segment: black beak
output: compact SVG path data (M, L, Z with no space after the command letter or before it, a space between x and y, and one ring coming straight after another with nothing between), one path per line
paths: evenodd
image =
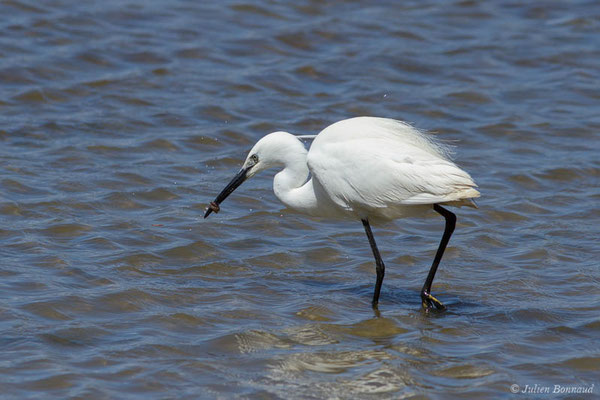
M252 168L250 167L241 169L238 173L229 183L210 204L204 216L206 218L213 212L218 213L220 209L220 203L224 201L231 193L247 179L247 172Z

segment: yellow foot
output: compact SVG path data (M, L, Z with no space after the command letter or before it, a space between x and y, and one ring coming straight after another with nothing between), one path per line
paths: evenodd
M435 307L438 311L442 311L446 310L446 308L442 302L441 302L431 294L422 291L421 295L422 301L422 305L425 311L427 312L431 311Z

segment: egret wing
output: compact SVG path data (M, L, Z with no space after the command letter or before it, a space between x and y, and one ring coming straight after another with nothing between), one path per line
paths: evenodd
M321 185L333 201L339 206L349 210L381 208L399 205L407 205L430 204L457 201L479 195L470 176L441 154L422 147L417 143L404 141L391 137L370 135L365 137L350 136L340 140L315 140L309 152L307 162L312 175Z

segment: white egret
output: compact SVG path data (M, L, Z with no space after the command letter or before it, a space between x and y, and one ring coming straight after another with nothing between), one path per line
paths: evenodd
M436 308L442 311L446 307L431 294L432 282L445 249L455 227L456 215L441 205L477 207L472 199L480 196L473 179L450 160L447 147L425 134L403 122L391 119L370 117L358 117L340 121L329 126L315 136L297 136L284 132L271 133L259 140L250 151L240 171L209 206L204 217L220 210L220 205L241 183L263 170L273 167L284 168L274 176L273 187L275 195L289 208L314 216L357 219L362 221L376 264L376 282L372 305L377 308L385 267L375 242L370 223L422 215L433 210L445 217L445 229L432 265L421 292L422 304L426 311ZM314 138L309 152L299 139Z

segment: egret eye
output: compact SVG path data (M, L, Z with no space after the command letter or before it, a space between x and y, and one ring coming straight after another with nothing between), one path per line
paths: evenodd
M258 163L259 159L257 155L255 154L253 154L250 158L252 161L254 165Z

